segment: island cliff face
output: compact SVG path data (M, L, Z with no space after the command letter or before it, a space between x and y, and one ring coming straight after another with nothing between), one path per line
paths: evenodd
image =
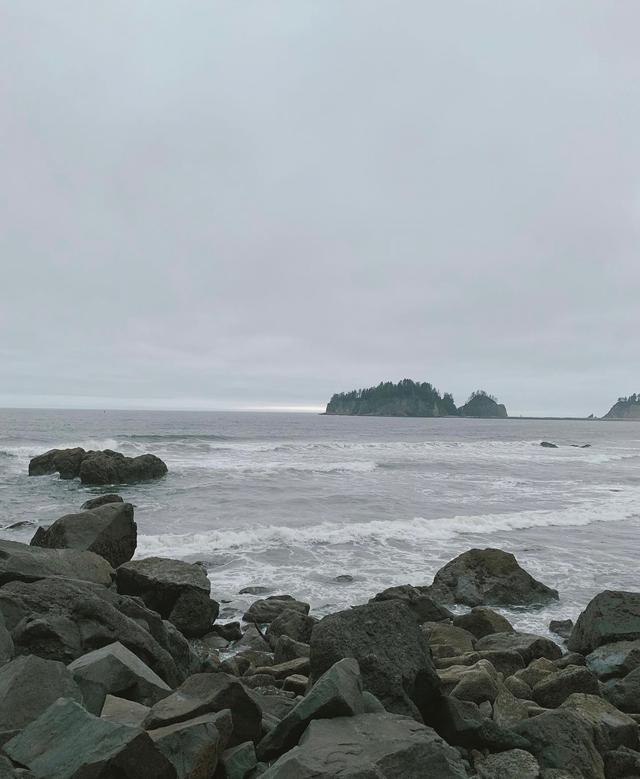
M506 409L493 398L482 391L474 392L465 406L458 409L450 392L442 394L432 385L425 382L421 383L408 379L404 379L396 384L392 382L382 382L375 387L334 394L326 408L326 415L389 416L414 417L470 416L499 418L507 416Z
M640 421L640 395L634 394L627 397L621 397L617 401L603 418L606 420L636 420Z

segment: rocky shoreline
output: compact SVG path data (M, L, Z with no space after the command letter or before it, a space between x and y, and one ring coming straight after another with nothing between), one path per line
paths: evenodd
M497 549L469 550L442 567L430 585L401 585L374 595L368 603L316 619L307 604L286 594L257 597L239 622L222 622L203 565L161 558L134 559L137 535L133 506L115 494L90 500L79 510L38 531L29 545L0 540L0 779L250 779L411 778L462 779L611 779L640 776L640 593L606 591L593 598L577 620L550 624L559 640L516 631L499 611L501 607L535 608L558 598L558 593L526 572L512 555ZM455 604L469 607L469 612L454 615L448 608Z

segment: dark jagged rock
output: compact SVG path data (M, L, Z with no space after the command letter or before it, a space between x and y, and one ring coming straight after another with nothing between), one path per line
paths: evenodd
M190 637L199 637L210 631L212 623L218 615L219 604L210 598L210 582L201 566L182 561L163 558L152 557L128 562L118 568L116 574L117 589L119 593L141 597L148 607L156 611L164 618L172 622L181 632Z
M561 710L570 710L576 714L592 729L596 746L601 753L621 746L625 746L634 749L638 748L639 740L638 724L630 717L599 696L580 693L574 693L561 704Z
M33 458L29 465L29 476L38 476L58 472L63 479L71 479L79 477L82 483L90 485L102 485L124 483L130 483L163 477L167 472L167 465L159 458L149 453L132 458L111 450L97 451L86 451L80 447L71 449L54 449Z
M19 657L0 668L0 731L21 730L37 717L54 702L61 697L83 702L83 696L72 675L62 663L45 659L32 655Z
M551 442L546 441L542 441L540 444L541 447L546 448L550 448L557 449L558 447L557 445Z
M558 593L535 579L520 566L513 555L498 549L470 549L448 563L436 573L433 583L429 589L431 595L438 601L446 603L458 603L470 606L486 605L521 606L534 606L558 599Z
M83 484L94 485L121 484L132 483L160 478L166 474L168 470L166 464L159 458L151 454L146 454L131 458L110 450L105 450L101 452L89 453L82 460L79 473L80 479Z
M530 753L520 749L515 749L492 755L476 763L477 775L478 779L540 779L540 768L538 762Z
M600 593L593 598L579 617L568 641L568 649L587 655L599 646L613 642L640 639L640 592L611 591L607 590Z
M221 623L212 625L210 632L223 638L228 641L235 641L242 638L242 633L239 622L232 622L228 623Z
M124 501L120 495L112 493L107 493L88 500L81 505L81 510L92 510L101 506L112 503L123 503Z
M105 559L90 551L71 549L46 549L12 541L0 540L0 586L12 581L33 582L48 577L56 577L86 581L107 587L111 584L115 572Z
M379 713L312 721L297 746L282 756L262 775L263 779L334 779L338 776L348 779L395 779L400 776L404 779L424 779L425 775L444 779L466 779L467 775L461 758L457 751L444 742L432 729L407 718L395 714Z
M58 579L44 579L33 583L12 582L0 588L0 610L10 631L18 654L36 654L47 659L59 660L67 664L91 650L119 641L136 655L172 687L183 680L192 661L186 641L171 635L158 615L134 600L89 584Z
M278 639L273 650L275 654L274 659L274 663L281 663L303 657L310 657L310 645L306 643L296 641L285 635L281 635Z
M100 714L101 718L117 724L121 724L136 727L141 727L151 708L132 700L121 698L107 694Z
M311 639L311 681L319 679L333 664L346 657L355 658L359 664L364 688L376 695L388 711L413 717L418 720L429 721L434 701L440 694L440 683L433 664L425 635L419 628L413 613L405 603L394 600L368 604L325 616L314 628Z
M15 649L12 637L5 625L3 616L0 610L0 667L9 662L14 657Z
M607 779L633 779L640 776L640 752L624 747L618 747L617 749L608 751L604 754L605 774Z
M244 779L249 776L251 771L256 767L257 759L254 746L252 742L244 742L244 743L225 751L222 755L220 761L223 768L226 779Z
M539 658L546 658L554 661L562 656L562 649L550 639L532 634L516 632L490 634L477 641L475 649L479 651L490 650L503 650L518 651L526 665Z
M441 620L452 619L453 615L450 611L438 603L421 589L408 584L388 588L374 596L370 602L377 602L389 600L401 600L407 604L415 614L419 622L433 622Z
M131 559L134 555L137 543L137 526L134 520L134 507L129 503L114 502L77 513L63 516L57 520L45 530L40 529L30 542L32 546L56 549L70 548L93 552L101 556L115 568Z
M605 698L622 711L635 714L640 714L640 667L637 667L623 678L619 679L613 679L605 683L602 691Z
M549 630L564 639L568 639L570 637L574 624L570 618L566 620L551 620L549 624Z
M153 706L145 722L146 729L154 729L195 718L205 714L230 709L233 720L233 735L229 743L234 746L248 740L256 741L260 734L261 712L257 705L237 679L222 672L211 674L197 674L188 678L174 693Z
M586 665L602 682L615 677L624 677L640 665L640 640L633 641L620 641L600 646L586 657Z
M147 706L151 706L171 694L171 688L134 654L119 642L115 642L106 646L83 655L69 664L68 669L83 693L85 705L89 711L97 715L101 713L107 694L125 697Z
M307 694L258 744L257 755L260 760L271 761L296 745L305 729L312 720L351 716L364 713L364 704L362 696L362 684L357 661L352 658L346 658L339 661L322 675Z
M483 715L477 704L467 701L448 696L442 696L434 716L433 726L442 737L450 744L470 749L501 751L520 748L527 749L529 745L527 740L510 729L502 727L492 720Z
M478 391L473 393L465 405L461 406L458 410L459 416L481 418L507 418L507 411L504 404L499 404L495 398L482 391Z
M309 642L314 625L319 621L309 615L293 609L285 609L270 623L265 635L267 640L273 649L281 636L287 636L296 641L309 644Z
M252 623L265 624L272 622L286 610L295 610L307 616L310 608L308 603L298 601L290 595L274 595L254 602L245 613L242 620Z
M513 632L513 627L507 619L490 608L483 606L475 606L469 613L455 616L453 619L454 626L460 627L470 632L478 639L491 634L496 633Z
M533 697L535 701L545 708L556 708L562 703L573 693L583 693L599 696L599 688L597 679L587 668L578 666L570 666L547 676L536 684L533 688Z
M140 729L112 723L92 715L76 702L61 697L31 723L17 736L4 745L4 750L14 762L29 768L39 779L102 779L108 777L123 779L177 779L174 767L156 747L150 737Z

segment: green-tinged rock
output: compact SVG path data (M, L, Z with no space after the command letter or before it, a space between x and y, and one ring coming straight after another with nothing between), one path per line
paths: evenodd
M562 657L562 651L558 645L550 639L533 634L514 632L489 634L476 642L476 650L480 652L486 650L511 650L519 652L526 666L536 659L544 657L550 660Z
M429 776L445 779L468 779L464 764L457 751L446 743L431 729L409 718L393 714L363 714L356 716L311 721L298 746L283 755L262 775L263 779L372 779L424 779Z
M213 714L207 714L187 721L174 724L147 732L157 748L175 767L177 779L211 779L216 769L218 761L226 746L232 728L229 711Z
M320 677L309 692L258 744L257 753L260 760L271 761L296 745L305 729L312 720L356 715L364 712L364 703L362 697L362 682L357 661L351 657L339 661Z
M533 698L537 703L546 708L556 708L573 693L584 693L598 696L600 693L597 679L587 668L580 666L570 666L550 674L536 684L533 688Z
M624 677L640 665L640 639L631 641L620 641L602 645L597 648L586 657L587 667L603 682L615 677Z
M100 715L102 719L118 724L126 725L136 727L142 727L143 723L150 711L150 707L144 705L136 702L111 695L107 695Z
M466 630L472 634L478 639L490 634L510 632L514 630L510 622L502 615L487 606L476 606L469 612L462 615L458 615L453 618L453 624Z
M632 718L615 707L610 703L598 696L580 693L574 693L562 703L561 708L573 711L593 729L594 738L596 746L601 753L622 746L634 749L638 748L639 742L638 725Z
M587 655L600 646L614 642L640 640L640 592L611 591L607 589L593 598L578 618L568 641L568 649Z
M221 764L224 769L226 779L244 779L257 765L257 759L253 742L248 741L237 746L226 750L222 755L220 760Z
M19 734L4 746L5 753L15 762L28 768L39 779L103 779L110 776L119 779L176 779L176 773L172 764L157 749L148 735L140 729L111 723L92 715L76 702L61 698L48 708Z
M615 706L622 711L635 714L640 714L640 667L638 667L621 679L613 679L605 683L602 689L603 696Z
M476 764L477 775L478 779L538 779L540 775L540 767L534 756L524 750L514 749L497 754L491 755Z
M93 552L75 549L46 549L12 541L0 540L0 585L15 581L22 582L34 582L49 577L57 577L94 583L107 587L111 584L115 572L106 560Z
M23 728L36 718L61 696L82 703L83 696L72 675L62 663L45 659L32 655L18 657L0 668L0 730L18 730Z

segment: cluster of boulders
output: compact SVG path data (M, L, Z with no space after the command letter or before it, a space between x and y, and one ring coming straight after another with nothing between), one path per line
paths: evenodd
M53 449L31 459L29 465L29 476L38 476L59 473L61 479L72 479L79 478L83 484L92 485L125 484L159 478L165 475L168 470L166 464L155 455L145 454L131 458L113 450L87 451L80 447L66 449Z
M430 586L401 585L377 594L368 603L316 619L308 604L285 594L265 595L248 606L240 622L221 622L203 566L162 558L132 559L137 544L133 507L113 494L100 497L36 534L31 545L0 541L0 777L10 779L335 779L571 779L615 779L640 776L640 593L606 592L595 597L575 623L553 623L568 639L567 651L550 638L519 632L491 606L531 606L557 599L557 592L532 578L510 554L493 549L467 551L440 570ZM452 613L450 606L472 606L466 613Z

